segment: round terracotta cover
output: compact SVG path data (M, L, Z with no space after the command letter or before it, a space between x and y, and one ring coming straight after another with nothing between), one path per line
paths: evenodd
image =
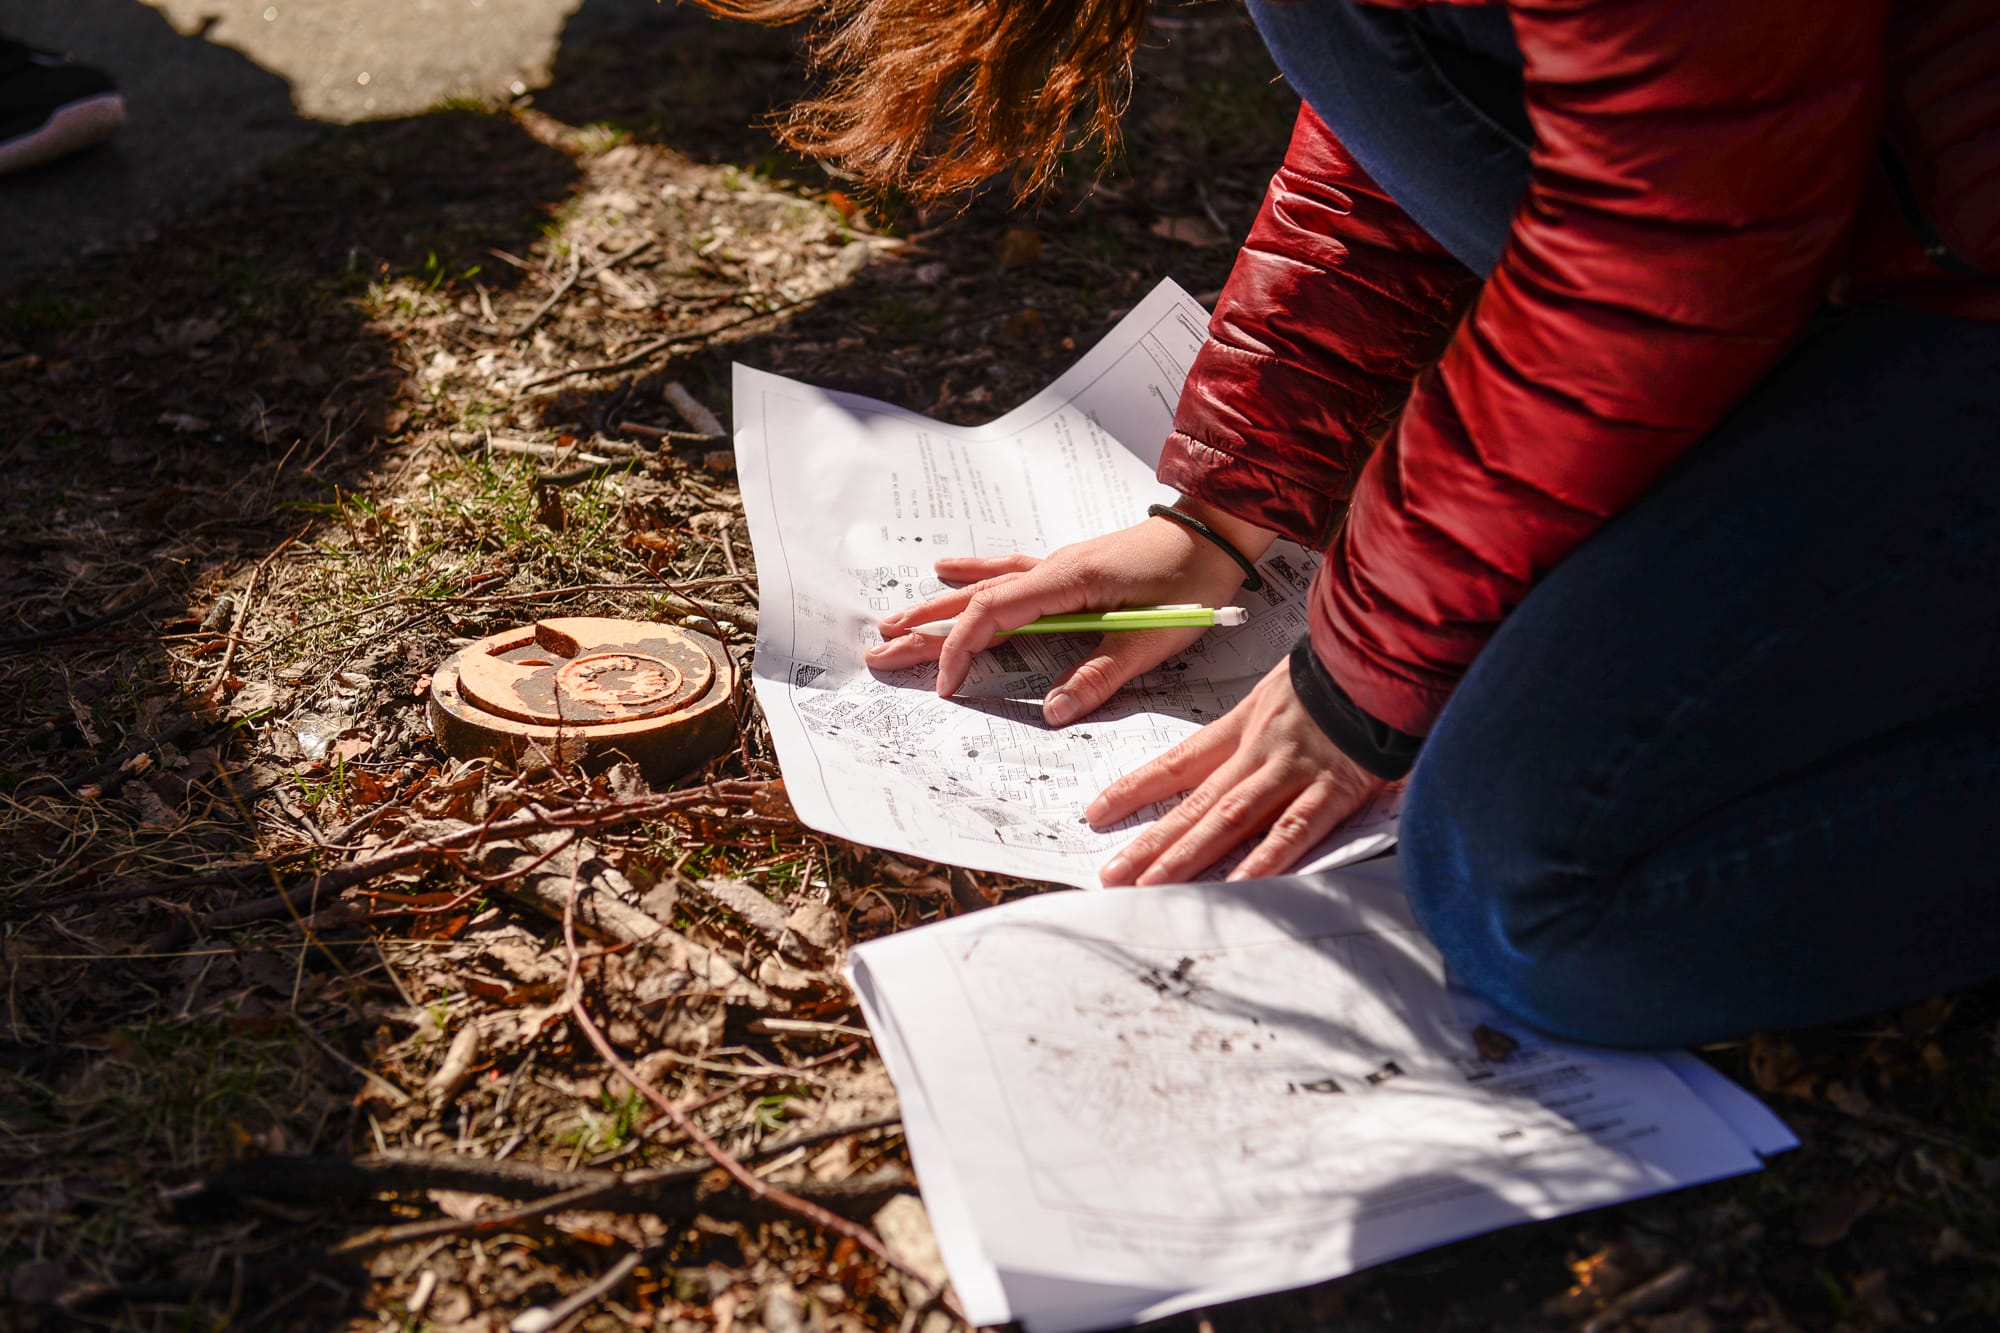
M559 727L615 724L669 715L704 697L715 675L710 655L691 635L673 627L643 622L568 616L476 642L457 657L460 693L476 708L517 721Z

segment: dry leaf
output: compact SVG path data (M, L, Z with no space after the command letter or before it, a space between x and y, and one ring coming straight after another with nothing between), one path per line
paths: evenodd
M1519 1050L1519 1040L1504 1031L1485 1024L1478 1024L1472 1034L1475 1048L1482 1060L1497 1063L1505 1060Z
M705 878L694 882L700 894L729 911L761 935L775 943L781 941L787 928L784 913L759 890L745 881L719 878Z
M1007 316L1001 323L999 330L1002 336L1020 342L1035 343L1041 341L1046 335L1046 322L1041 312L1034 307L1024 307Z
M1902 1313L1890 1293L1888 1274L1886 1269L1874 1269L1853 1278L1850 1284L1856 1304L1875 1327L1887 1329L1905 1326Z
M480 1029L482 1046L488 1054L497 1056L523 1050L532 1044L548 1026L568 1013L567 1003L542 1006L497 1010L479 1016L472 1022Z
M216 339L222 333L222 324L212 317L194 316L167 324L156 325L155 331L160 340L175 351L188 352Z
M775 779L764 784L751 796L750 811L760 816L773 818L796 819L796 814L782 779Z
M1207 218L1193 215L1160 217L1148 229L1153 236L1198 248L1212 247L1231 243L1231 238L1220 231Z
M1862 1118L1872 1115L1875 1109L1871 1100L1864 1091L1843 1082L1836 1081L1829 1084L1825 1091L1825 1099L1843 1113L1853 1117Z
M1011 270L1034 264L1042 257L1042 238L1033 228L1015 227L1003 233L999 248L999 263L1002 270Z
M814 960L836 952L844 942L844 928L841 916L828 904L813 902L802 906L785 918L783 923L789 942L795 945L794 951Z
M919 881L931 878L930 873L912 866L893 857L883 856L879 863L882 872L894 883L907 887Z
M539 486L534 493L534 522L555 532L564 532L567 522L562 489L554 486Z
M478 1024L466 1024L454 1037L440 1066L426 1083L425 1093L434 1111L441 1108L451 1101L469 1078L480 1053L482 1033Z
M136 780L127 783L124 792L128 802L138 811L140 826L151 829L165 829L177 826L180 821L177 813L170 808L157 789L149 782Z
M1788 1038L1758 1032L1750 1037L1748 1057L1751 1076L1760 1090L1769 1093L1782 1092L1796 1080L1804 1069L1804 1063L1796 1048Z
M1846 1239L1854 1224L1876 1207L1881 1198L1880 1192L1871 1188L1863 1187L1853 1190L1837 1191L1823 1196L1800 1228L1798 1237L1801 1244L1816 1248L1830 1247Z
M430 1198L445 1215L460 1220L469 1220L477 1216L484 1208L487 1202L487 1195L456 1190L434 1189L427 1192Z
M669 533L662 531L638 531L628 534L626 544L630 547L648 552L669 559L679 553L680 543Z
M346 774L347 792L350 802L363 805L376 805L394 796L394 786L392 778L358 769Z

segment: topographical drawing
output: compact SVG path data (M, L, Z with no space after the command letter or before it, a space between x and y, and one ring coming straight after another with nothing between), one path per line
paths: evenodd
M1445 983L1435 953L1416 930L1360 932L1219 947L1204 941L1177 948L1117 946L1023 928L987 930L954 964L1001 1088L1022 1123L1061 1121L1063 1135L1091 1146L1096 1167L1082 1174L1071 1158L1031 1163L1027 1184L1045 1207L1081 1216L1190 1223L1346 1215L1431 1203L1466 1188L1453 1164L1515 1161L1576 1146L1579 1110L1588 1107L1589 1141L1601 1147L1649 1126L1628 1121L1629 1098L1604 1092L1585 1066L1531 1039L1511 1039L1504 1055L1483 1058L1468 1035L1491 1015L1466 995L1453 1007L1436 1003ZM1428 1159L1416 1164L1380 1145L1385 1125L1401 1138L1429 1142Z
M1796 1142L1766 1111L1710 1071L1690 1077L1656 1055L1588 1049L1536 1037L1453 984L1404 901L1394 857L1330 872L1129 892L1036 896L856 946L850 965L855 989L901 1098L906 1132L942 1253L975 1324L1018 1318L1037 1333L1105 1327L1332 1276L1511 1222L1544 1218L1758 1167L1758 1155Z
M942 590L932 565L938 555L1036 553L1133 523L1151 502L1172 498L1151 476L1182 382L1202 338L1207 315L1179 289L1165 283L1069 372L1028 403L983 428L953 428L871 400L834 394L738 366L735 383L738 464L760 572L760 635L753 674L796 810L812 827L933 860L1093 887L1099 866L1158 810L1106 831L1090 830L1080 813L1097 791L1228 711L1288 651L1306 627L1303 603L1317 558L1281 542L1262 561L1269 591L1240 598L1253 615L1245 626L1208 634L1179 659L1135 682L1096 715L1059 732L1042 723L1038 701L1089 640L1066 637L1010 639L988 653L956 700L938 700L930 668L875 676L862 664L877 618ZM1313 863L1376 851L1392 842L1398 799L1392 792L1358 814Z

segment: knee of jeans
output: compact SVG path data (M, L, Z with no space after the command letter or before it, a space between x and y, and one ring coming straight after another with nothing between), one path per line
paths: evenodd
M1560 944L1549 930L1526 928L1506 911L1505 905L1456 896L1448 902L1432 898L1421 918L1451 977L1509 1016L1546 1035L1590 1044L1633 1047L1657 1044L1657 1037L1626 1011L1632 998L1630 985L1621 986L1616 966L1607 967L1589 940Z
M1652 1039L1621 1011L1616 941L1606 941L1597 928L1603 887L1582 883L1553 865L1504 854L1506 836L1491 837L1454 812L1439 785L1417 783L1405 805L1400 853L1406 895L1413 914L1440 952L1453 977L1508 1014L1551 1036L1606 1045L1649 1045Z

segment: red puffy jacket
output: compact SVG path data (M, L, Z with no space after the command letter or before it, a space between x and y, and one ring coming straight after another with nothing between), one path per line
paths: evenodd
M2000 9L1988 0L1863 0L1830 8L1804 0L1509 0L1535 136L1529 184L1501 261L1483 286L1425 235L1358 168L1315 115L1306 110L1220 301L1183 395L1158 476L1171 487L1328 553L1312 597L1311 640L1335 682L1368 714L1406 733L1424 735L1482 645L1543 574L1646 489L1768 371L1827 300L1893 299L1941 312L2000 319Z

